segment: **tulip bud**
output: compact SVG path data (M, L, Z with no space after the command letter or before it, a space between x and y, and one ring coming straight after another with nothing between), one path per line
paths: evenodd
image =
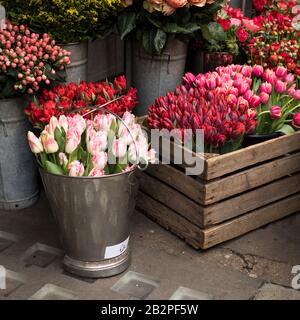
M107 164L108 158L108 156L106 152L97 152L97 153L93 155L92 159L92 163L93 163L95 169L102 170L104 169Z
M27 135L30 148L33 153L38 154L43 152L44 150L43 146L41 142L33 133L29 131Z
M112 146L112 153L114 156L118 158L122 158L126 155L127 151L127 146L126 142L121 139L115 139Z
M300 100L300 90L298 89L297 91L296 89L292 96L294 99L299 100Z
M261 100L262 104L268 104L270 96L270 95L264 92L261 92L259 96Z
M84 175L84 167L79 161L75 160L69 164L69 176L75 177L79 177Z
M264 69L263 67L259 65L255 65L254 67L253 65L253 71L252 71L254 76L257 77L261 77L263 75Z
M282 80L277 80L279 81L276 81L275 85L275 89L278 93L282 93L286 92L287 88L287 83L280 81Z
M270 109L270 115L271 119L280 119L282 114L282 111L280 106L272 106Z
M45 129L41 134L41 139L45 152L48 154L56 153L59 149L59 147L53 135L49 134Z
M300 125L300 113L296 113L295 115L294 113L293 120L293 125L297 126L298 128Z
M93 168L89 174L89 177L100 177L105 175L105 174L104 170L100 170L100 169Z

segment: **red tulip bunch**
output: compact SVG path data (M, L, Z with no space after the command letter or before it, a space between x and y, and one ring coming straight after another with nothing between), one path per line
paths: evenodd
M74 83L59 85L49 90L44 89L40 95L33 101L29 105L25 111L34 125L42 129L50 120L52 116L58 117L67 113L72 113L72 110L81 109L80 114L84 114L89 111L88 107L103 105L104 104L119 97L120 99L108 105L107 109L119 115L123 115L127 111L131 111L137 103L137 90L131 87L126 94L127 83L125 76L120 76L115 79L113 83L105 82L88 83L83 81L79 84Z
M295 0L254 0L253 3L255 10L260 13L266 11L272 11L274 10L279 11L283 13L287 13L287 12L291 13L292 9L297 5L297 1Z
M0 30L0 97L5 98L24 93L32 94L36 92L42 87L50 84L51 81L58 80L64 80L65 73L64 70L66 65L70 64L70 53L59 46L57 46L54 40L51 40L48 34L40 35L35 33L31 33L28 28L23 25L14 25L8 22Z
M215 72L204 74L200 74L196 77L191 74L187 74L184 79L184 85L180 85L174 93L169 93L164 97L159 97L149 109L149 113L148 124L150 128L159 129L165 128L169 130L178 129L178 133L182 134L183 138L184 129L192 129L195 135L197 130L202 128L204 132L205 148L206 152L225 153L239 148L242 142L244 135L255 131L256 123L254 119L256 114L249 111L249 102L240 94L238 89L234 87L234 82L228 74L219 74Z
M159 129L177 130L183 137L184 129L192 129L195 135L197 129L203 129L204 133L205 147L206 152L213 152L220 153L229 152L240 147L246 134L263 134L275 132L291 133L299 126L300 96L300 90L297 90L294 81L294 77L286 68L278 67L276 72L257 65L253 67L245 65L232 65L217 68L216 72L212 72L195 76L189 73L184 76L183 83L175 91L157 99L149 109L148 124L150 128Z

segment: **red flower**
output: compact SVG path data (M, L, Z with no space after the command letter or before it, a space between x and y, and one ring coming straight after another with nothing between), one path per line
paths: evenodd
M230 19L223 19L219 17L217 19L217 23L222 27L224 31L226 31L230 29L231 25Z
M253 0L253 4L256 11L260 11L259 12L263 10L267 2L266 0Z
M236 32L236 35L238 39L240 42L244 42L247 41L249 34L243 27L239 27Z

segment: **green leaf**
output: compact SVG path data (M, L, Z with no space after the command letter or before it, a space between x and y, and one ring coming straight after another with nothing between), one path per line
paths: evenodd
M63 169L59 166L49 161L46 161L45 165L46 167L46 171L50 173L60 175L64 175L64 173Z
M142 38L142 42L144 50L149 54L153 54L158 53L160 52L157 52L155 47L154 45L154 41L156 34L157 33L153 30L146 30L143 34Z
M123 11L125 12L121 13L118 15L117 26L118 31L122 40L133 30L136 28L136 21L137 17L136 13L128 11Z
M226 35L222 27L216 22L212 22L208 24L208 28L211 35L213 35L213 38L217 40L218 41L224 41Z
M276 131L285 134L283 135L288 135L294 133L295 131L293 127L287 124L286 124L280 129Z
M59 128L56 128L54 134L56 142L58 143L59 149L60 152L64 152L65 148L66 141L64 137L63 138L63 134Z
M167 34L163 31L161 29L157 29L156 35L154 39L154 46L156 51L160 53L162 52L165 47L167 40Z

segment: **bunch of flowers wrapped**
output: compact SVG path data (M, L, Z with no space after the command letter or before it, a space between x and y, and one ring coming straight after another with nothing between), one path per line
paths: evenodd
M29 145L32 151L36 156L39 166L48 172L53 174L64 175L75 177L100 177L106 175L130 171L134 169L138 163L145 163L155 161L155 153L153 149L149 150L147 139L140 126L137 122L135 116L126 111L121 121L113 115L109 114L97 114L93 120L88 120L79 115L69 116L52 117L49 123L42 132L38 139L32 132L28 132L28 139Z
M177 9L190 6L203 7L208 4L211 4L215 2L215 0L145 0L144 3L144 7L145 7L147 11L152 12L156 11L161 12L165 15L170 15L174 13Z
M137 0L133 0L132 5L119 14L117 24L118 31L122 39L128 35L133 33L145 51L149 54L161 54L166 47L170 35L173 37L180 35L185 38L192 35L197 31L201 29L201 25L207 23L213 19L213 15L220 9L226 0Z
M260 25L254 18L253 20L244 16L242 10L238 8L233 8L229 6L231 5L227 5L223 9L219 10L215 21L201 27L203 37L208 41L207 49L211 52L229 52L236 56L239 52L239 41L244 41L246 35L248 39L248 34L245 28L252 32L256 32L260 29Z
M233 65L225 67L219 67L216 71L198 75L186 74L184 78L184 84L179 86L174 93L169 93L164 97L159 97L149 109L148 124L150 128L176 130L183 136L183 129L192 129L195 135L197 129L203 129L204 133L205 147L206 152L226 153L239 148L246 134L263 134L275 132L290 133L299 128L300 108L299 100L300 92L294 83L294 76L282 67L278 67L276 71L265 69L261 66L250 66Z
M6 10L8 18L14 22L26 24L33 31L39 33L49 33L56 40L63 43L75 42L97 37L98 35L104 36L112 29L115 18L118 12L126 7L130 0L75 0L55 0L51 1L47 0L37 0L33 1L21 0L0 0L0 5L4 6Z
M25 111L32 123L41 129L49 122L52 116L58 117L63 114L75 112L79 111L80 114L85 114L93 106L99 106L113 100L107 107L110 111L122 116L127 111L131 111L137 103L137 90L131 87L126 94L127 85L125 76L120 76L115 79L113 83L107 82L88 83L83 81L79 84L74 83L58 85L50 90L43 90L41 94L37 96L37 98L29 104Z
M32 94L36 92L45 85L49 85L51 81L58 80L64 80L65 76L65 66L70 64L70 53L56 45L55 41L50 39L48 33L41 36L35 33L31 33L28 28L23 25L14 25L8 22L4 26L0 31L0 97L5 98L24 93Z

